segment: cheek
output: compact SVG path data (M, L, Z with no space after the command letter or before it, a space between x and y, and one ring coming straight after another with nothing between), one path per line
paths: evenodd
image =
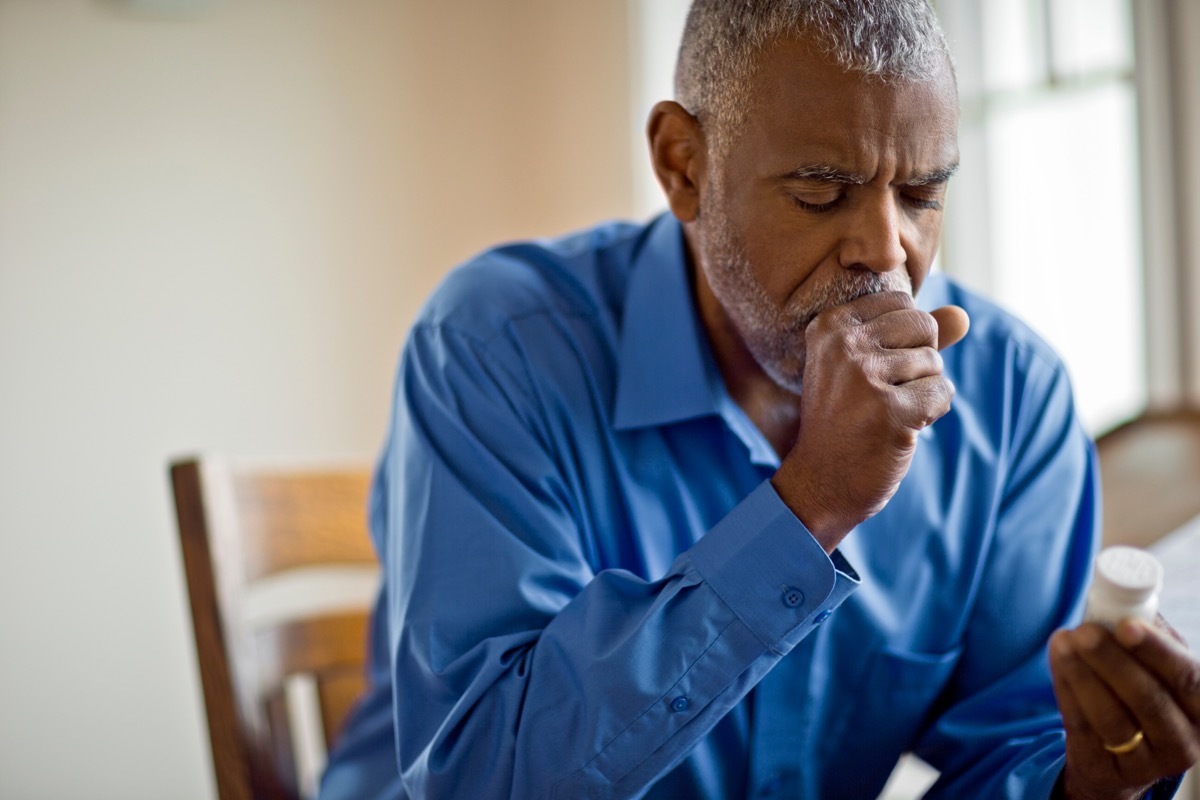
M926 230L906 248L908 255L907 267L913 284L914 292L918 290L926 277L931 270L940 242L939 234L940 226L934 225L931 230Z
M836 241L821 226L796 224L803 221L797 214L790 219L776 220L765 213L754 226L747 228L748 234L745 244L745 251L755 277L771 297L778 300L784 300L823 263L829 259L836 247Z
M911 261L917 263L927 265L931 263L940 243L941 218L939 213L936 219L924 220L917 220L911 228L904 245Z
M769 247L762 248L756 256L751 259L752 270L757 280L769 297L779 305L784 305L815 271L820 259L815 257L810 243L781 238Z

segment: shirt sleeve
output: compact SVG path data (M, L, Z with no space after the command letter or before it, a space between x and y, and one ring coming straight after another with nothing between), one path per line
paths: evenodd
M829 558L765 481L656 580L646 581L624 570L596 570L573 505L573 496L539 416L537 396L508 340L481 342L438 325L414 329L402 361L392 438L384 457L387 523L380 545L385 574L399 768L410 797L523 798L634 797L687 755L695 743L814 627L817 613L839 604L857 582L847 564Z
M1077 420L1067 376L1062 366L1035 356L1013 413L1013 431L993 538L963 647L963 656L936 716L914 751L942 773L926 796L929 800L967 797L1020 800L1053 797L1065 759L1065 735L1052 688L1047 651L1048 638L1057 628L1077 625L1082 616L1093 556L1100 540L1099 479L1095 448Z

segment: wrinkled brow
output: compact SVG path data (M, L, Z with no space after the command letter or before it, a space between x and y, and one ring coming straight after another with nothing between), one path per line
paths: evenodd
M826 164L813 164L800 167L785 174L783 179L821 181L825 182L858 185L866 184L867 177Z
M951 165L933 170L925 173L919 174L903 182L904 185L909 186L933 185L946 183L949 179L958 169L958 164L956 163Z
M785 180L805 180L854 185L862 185L868 182L868 177L827 164L813 164L800 167L789 172L781 177ZM935 185L945 183L958 170L958 163L915 175L901 183L907 186Z

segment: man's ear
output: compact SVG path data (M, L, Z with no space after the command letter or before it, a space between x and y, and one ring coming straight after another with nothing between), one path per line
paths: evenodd
M706 169L706 145L703 132L697 119L675 101L663 101L656 104L651 111L647 129L652 165L658 180L663 189L670 209L676 218L685 223L695 220L699 210L699 196Z

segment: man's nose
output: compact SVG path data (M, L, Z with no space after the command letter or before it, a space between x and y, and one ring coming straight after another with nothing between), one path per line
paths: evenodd
M890 192L883 192L863 197L848 221L851 227L846 233L842 246L841 257L842 266L849 268L866 268L877 273L903 268L907 260L907 254L903 245L901 232L902 212L898 204L898 199Z

